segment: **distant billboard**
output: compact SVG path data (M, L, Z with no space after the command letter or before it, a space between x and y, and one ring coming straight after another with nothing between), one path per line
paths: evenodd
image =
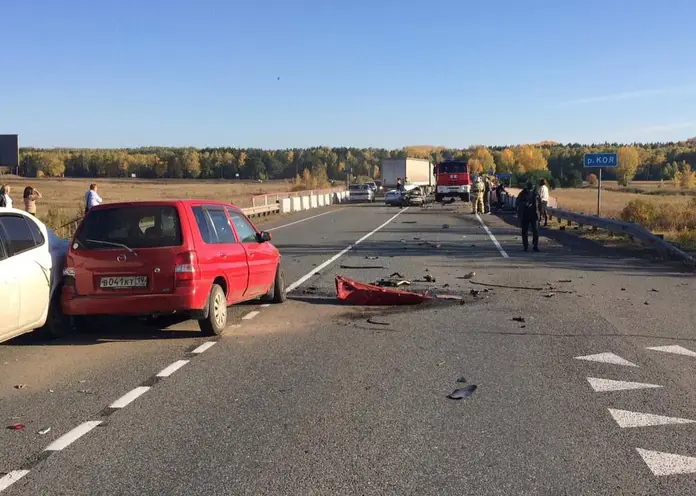
M0 135L0 166L6 166L14 168L19 166L19 157L18 134L9 134L7 135Z

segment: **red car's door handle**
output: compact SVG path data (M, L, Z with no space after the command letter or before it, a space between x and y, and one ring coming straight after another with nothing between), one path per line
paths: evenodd
M218 257L222 258L226 258L227 256L227 254L226 253L222 253L222 252L218 254Z

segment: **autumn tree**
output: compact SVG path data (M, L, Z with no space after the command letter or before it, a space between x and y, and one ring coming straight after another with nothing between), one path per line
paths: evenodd
M38 169L43 175L51 177L60 177L65 171L65 163L63 157L57 154L47 153L43 153L38 158Z
M515 163L515 155L512 149L506 148L500 153L500 161L498 169L502 172L510 173L514 171Z
M519 147L516 154L516 162L521 172L525 173L530 172L547 170L548 163L542 152L537 147L529 145L524 145Z
M200 157L198 151L193 149L187 149L182 153L181 160L182 172L185 178L198 178L201 172L201 168Z
M639 156L637 150L631 146L625 146L618 149L618 165L616 169L618 183L626 187L635 176L640 164Z
M495 164L493 156L486 147L480 146L476 146L468 151L470 168L472 168L472 163L479 172L476 172L477 174L484 173L491 171L495 172Z

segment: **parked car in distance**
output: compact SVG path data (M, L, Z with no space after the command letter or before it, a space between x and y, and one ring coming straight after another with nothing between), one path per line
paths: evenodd
M63 266L68 249L69 242L58 237L33 215L17 209L0 208L0 342L38 328L50 337L60 337L67 329L66 321L61 311L60 294Z
M372 181L374 182L368 182L364 184L366 184L372 189L375 194L381 190L381 188L377 183L377 182Z
M238 208L228 203L200 200L171 200L105 204L90 210L77 229L68 253L64 274L62 305L65 313L74 317L77 325L91 327L90 317L102 315L126 315L153 316L177 313L198 320L201 331L207 335L218 335L226 328L228 305L261 297L269 302L280 303L286 300L285 280L279 251L271 243L271 233L260 232Z
M375 191L367 184L353 184L349 186L349 201L354 202L375 202Z

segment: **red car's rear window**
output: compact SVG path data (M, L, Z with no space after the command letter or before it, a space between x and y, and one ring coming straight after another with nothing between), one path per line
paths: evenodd
M180 246L183 242L179 216L176 206L140 206L136 205L95 210L88 214L79 229L76 238L80 249L111 249L125 246L129 249Z

